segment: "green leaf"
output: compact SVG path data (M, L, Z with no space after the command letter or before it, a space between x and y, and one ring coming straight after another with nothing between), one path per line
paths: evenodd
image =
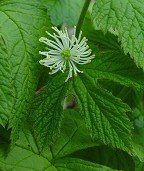
M120 40L125 53L130 53L130 55L134 60L137 66L144 68L144 55L143 57L144 51L144 44L143 46L144 38L144 34L143 36L144 29L144 25L143 20L144 12L143 7L144 9L144 1L142 0L137 1L133 0L97 0L93 8L93 12L92 14L94 21L98 26L98 27L106 32L107 31L111 28L118 31L118 35L119 39Z
M108 31L105 35L102 31L96 29L94 25L94 23L90 14L88 12L84 20L84 22L82 26L82 30L84 35L88 38L88 43L94 52L96 52L96 53L100 51L101 52L105 52L105 53L111 50L112 51L121 50L119 42L117 40L117 36L114 35L109 32ZM87 27L88 26L90 27Z
M49 28L51 25L49 17L46 15L45 8L40 4L38 0L29 1L21 0L0 0L0 25L3 27L0 27L0 32L2 36L5 43L0 49L0 54L3 56L0 59L0 64L2 64L3 73L0 77L2 86L0 91L2 91L2 95L0 98L1 104L4 107L1 107L0 112L4 112L1 115L1 119L3 116L3 125L6 124L6 116L10 116L9 123L9 127L12 127L12 140L15 141L18 136L18 131L21 124L30 106L31 101L35 91L39 77L39 69L40 69L38 61L41 57L38 55L39 45L38 38L43 35L44 30L50 30ZM5 112L2 108L5 107Z
M5 139L5 138L1 137L0 142L0 169L8 171L14 170L13 171L48 171L60 171L64 169L68 171L69 169L74 170L81 170L79 169L87 170L92 169L90 170L97 171L103 170L105 171L109 171L113 170L109 168L108 167L97 164L79 159L76 159L68 157L68 153L69 153L73 151L85 148L87 148L92 141L91 140L87 132L82 132L82 130L85 131L84 125L78 113L72 110L70 112L70 110L65 113L64 121L63 119L62 126L62 131L56 143L51 146L45 151L39 155L39 148L36 141L35 136L32 135L30 131L26 129L22 132L21 131L20 137L16 144L10 152L8 154L7 152L9 145ZM55 156L56 149L58 149L57 146L62 147L61 154L62 154L62 150L65 151L65 155L63 152L63 155ZM62 140L61 142L62 138L63 136L63 142ZM72 150L74 145L74 150ZM71 128L68 127L71 126ZM67 125L70 124L72 125ZM74 134L72 133L75 132ZM94 147L94 142L93 145Z
M114 147L120 148L129 152L131 151L131 124L126 114L130 109L126 104L123 104L121 100L111 95L112 94L96 85L93 78L89 75L88 71L78 77L74 78L74 84L72 84L69 93L73 93L72 89L74 89L76 97L77 98L82 110L82 114L86 124L90 131L92 135L99 139L106 144L108 144ZM39 103L36 106L34 111L31 112L36 114L34 116L36 125L34 129L36 132L36 137L38 137L38 142L40 142L40 146L50 144L52 141L54 135L57 135L60 122L61 122L63 110L62 109L61 103L66 95L65 93L72 81L65 83L64 82L63 74L60 73L53 77L51 81L46 87L46 91L42 93L42 98L36 98L34 104ZM49 124L49 114L53 120L52 124ZM56 154L61 156L62 154ZM56 97L54 99L51 97ZM52 104L51 106L50 101Z
M132 156L129 155L125 152L121 150L111 148L103 145L104 146L99 146L93 147L78 151L72 154L71 157L78 158L80 158L84 160L99 164L107 166L113 168L111 169L116 169L126 171L135 171L135 165Z
M8 118L10 114L12 106L12 99L13 101L12 91L11 89L12 85L11 81L12 81L11 73L8 58L7 60L8 55L8 51L7 46L4 39L3 35L0 35L0 80L3 80L0 83L0 105L1 103L0 110L0 124L4 126L7 124Z
M135 162L135 170L138 171L143 171L144 169L144 117L143 102L142 104L143 100L143 92L135 92L134 97L135 106L133 107L135 107L132 113L132 118L134 122L134 127L135 129L133 131L133 158Z
M143 171L144 169L144 161L143 163L140 159L139 161L139 155L137 159L137 157L133 157L133 159L135 163L135 171Z
M6 149L8 148L7 145L9 144L5 143L7 142L1 141L0 146L0 169L3 169L7 171L13 170L14 171L41 171L45 169L50 167L51 169L51 164L49 160L50 158L51 160L51 154L49 153L48 152L47 156L41 155L40 157L38 154L38 149L36 145L32 135L29 133L22 133L21 132L19 141L18 141L16 146L7 154L5 153L7 153Z
M144 74L142 70L143 69L138 69L135 64L131 58L129 58L129 55L125 55L122 51L119 44L117 40L117 37L109 33L108 33L104 35L101 31L97 30L95 30L92 22L90 16L87 16L83 25L83 31L84 35L88 38L88 42L93 51L96 55L96 57L90 64L85 66L85 72L89 74L91 77L99 79L108 79L115 82L119 83L128 87L133 87L137 89L137 90L144 89ZM82 66L81 69L83 70ZM89 27L86 26L89 25Z
M56 137L59 132L59 130L63 116L63 106L62 104L66 95L67 88L67 84L65 82L66 77L64 76L67 74L62 74L60 73L55 76L51 76L49 82L45 88L45 90L38 96L34 100L32 109L31 114L33 118L32 123L33 121L33 128L35 136L36 138L37 136L37 141L40 145L41 149L42 150L49 145L52 144Z
M115 97L109 92L99 87L89 75L85 73L86 74L81 74L80 77L75 78L73 82L74 92L75 90L75 95L82 110L82 115L84 119L88 129L93 137L99 139L105 144L111 145L111 146L122 149L129 152L131 151L131 124L126 114L126 112L130 111L130 108L119 99Z
M110 80L121 84L128 87L132 87L138 89L136 90L140 90L144 89L144 74L142 70L137 68L131 59L129 58L120 51L109 51L111 52L101 53L103 54L98 54L91 64L84 67L86 68L82 69L93 78Z
M85 149L86 148L94 146L98 144L94 141L92 141L92 139L89 134L84 122L81 117L80 113L77 111L70 109L66 110L65 109L64 115L65 117L63 118L61 130L60 134L58 138L55 142L53 146L51 146L51 150L54 158L61 158L65 156L67 156L76 151Z
M135 171L143 171L144 169L144 163L143 163L139 161L135 161L135 167L136 165Z
M86 161L80 159L72 158L66 158L56 161L56 164L54 164L58 169L58 171L71 171L69 170L76 171L113 171L113 169L97 164Z
M68 26L72 26L77 24L79 18L84 2L84 0L53 0L42 0L42 1L48 9L50 13L51 19L53 24L57 26L64 24L64 23L68 25Z
M134 156L138 157L138 159L142 162L144 162L144 147L138 144L134 143L133 144L134 153L133 151L134 155ZM140 136L140 135L139 134L139 136Z

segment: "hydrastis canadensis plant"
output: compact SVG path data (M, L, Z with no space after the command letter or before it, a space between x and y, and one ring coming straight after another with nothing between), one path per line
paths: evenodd
M0 171L91 171L144 171L144 9L144 0L28 0L0 0ZM72 27L69 30L67 26Z
M43 37L40 38L39 41L44 43L47 45L48 45L47 51L42 51L44 52L39 51L40 54L46 56L46 58L42 60L39 61L41 65L43 65L50 68L51 72L48 73L50 74L54 74L60 70L63 74L66 69L68 65L69 67L69 73L67 79L64 81L68 81L68 79L72 77L73 71L75 76L78 74L76 73L83 73L83 71L80 71L75 64L79 64L81 65L89 63L95 56L96 55L91 55L91 50L87 44L87 40L86 37L83 37L82 39L82 32L81 30L77 39L76 34L76 27L74 27L74 34L70 37L68 33L67 28L65 28L62 30L58 30L58 28L56 27L52 27L52 28L56 33L57 34L53 33L53 35L48 32L46 32L53 40Z

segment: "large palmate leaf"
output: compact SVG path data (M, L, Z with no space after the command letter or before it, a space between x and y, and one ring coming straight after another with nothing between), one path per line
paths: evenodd
M6 124L7 116L10 116L9 123L9 127L12 127L12 138L14 142L17 137L17 132L22 120L26 114L28 110L31 100L34 94L39 76L39 67L38 61L40 57L38 54L39 43L38 42L39 37L43 34L44 30L50 30L51 25L49 17L46 15L45 8L40 4L38 0L29 1L19 0L1 0L0 3L0 37L1 42L0 53L0 65L2 71L0 75L0 99L1 103L0 112L0 118L4 121L1 121L2 125Z
M57 157L65 155L70 153L78 149L84 148L86 146L93 146L94 142L93 144L90 140L89 142L90 137L86 137L84 136L87 131L86 129L80 129L82 124L80 119L78 126L77 123L78 121L74 118L75 114L72 109L72 113L71 111L65 112L65 115L69 115L67 117L71 115L71 119L63 118L65 123L62 128L61 136L59 137L58 141L54 141L59 134L64 111L63 108L64 99L68 90L68 83L64 83L66 78L64 73L64 75L60 73L55 76L52 76L50 81L40 95L35 97L31 111L31 122L33 123L33 127L34 135L38 144L40 147L40 151L42 151L50 145L54 143L55 144L55 148L53 150L53 156ZM79 140L81 136L82 137L84 138L82 140L81 138L82 144L78 145L79 144L74 145L78 138ZM64 150L62 144L58 142L62 142L68 145L64 147ZM71 140L74 140L69 142L69 134L71 134ZM80 134L77 134L78 128L79 130ZM72 122L72 118L74 119Z
M144 38L144 24L143 20L144 12L143 7L144 9L144 1L142 0L134 1L136 0L97 0L94 6L92 15L95 23L99 26L102 30L107 31L111 28L116 29L118 32L118 36L121 41L122 45L124 49L125 53L129 52L131 56L134 60L137 65L143 68L144 68L144 44L143 46Z
M63 123L62 124L62 133L58 139L56 140L59 142L51 146L45 152L40 155L39 154L39 149L35 140L34 136L29 131L25 129L20 135L20 139L17 142L15 147L8 153L7 152L8 144L5 138L1 137L0 146L0 168L1 170L12 171L20 171L18 170L25 171L66 171L73 170L73 171L77 170L82 171L80 170L105 171L112 171L114 170L110 168L102 165L90 162L77 158L73 158L68 156L72 151L72 147L70 146L74 145L77 149L77 150L89 147L90 142L92 147L92 142L89 136L86 131L81 134L82 130L85 130L84 125L79 117L77 112L71 111L70 113L66 112ZM62 147L62 149L60 148L61 152L64 151L67 152L61 156L60 155L56 157L55 158L55 153L59 148L56 146L58 145ZM69 125L67 123L71 124L71 129L69 129ZM78 126L79 121L81 123L79 127ZM75 131L75 135L74 136L73 131ZM94 141L93 143L93 147L95 145ZM61 141L62 137L64 141ZM86 143L84 140L86 137ZM66 130L67 127L69 131ZM85 145L87 144L88 146Z
M125 113L130 111L129 107L110 93L107 91L101 88L96 84L94 83L93 78L86 74L81 74L80 77L77 77L72 81L65 83L65 74L64 75L60 73L55 76L51 77L51 81L49 81L43 92L39 96L34 99L33 108L31 112L33 119L31 122L34 123L34 131L37 141L40 146L41 150L51 144L57 135L59 131L60 126L63 115L63 106L64 97L68 94L74 93L82 110L82 115L89 130L91 135L102 141L103 143L113 145L111 146L123 149L127 151L131 151L131 125L129 119Z

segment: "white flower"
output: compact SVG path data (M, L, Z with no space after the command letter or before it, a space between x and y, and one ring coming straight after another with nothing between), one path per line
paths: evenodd
M76 26L74 29L74 33L71 38L69 36L66 28L63 30L59 30L55 27L52 27L52 29L58 34L53 33L53 34L46 32L53 40L48 39L44 37L40 37L39 41L44 43L49 46L48 51L42 51L44 52L39 51L39 54L46 56L46 58L42 60L39 61L41 65L43 65L50 68L51 72L48 74L53 74L59 71L59 70L63 72L65 71L67 66L69 66L69 73L67 78L65 81L72 77L73 71L75 76L78 73L83 73L83 71L81 71L77 68L75 64L79 64L81 65L89 63L95 56L96 55L91 55L91 49L90 51L88 44L87 46L87 41L86 37L81 38L82 34L82 30L80 33L77 39L76 36Z

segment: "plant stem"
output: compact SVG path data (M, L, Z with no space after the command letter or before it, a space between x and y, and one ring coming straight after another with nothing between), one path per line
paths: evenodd
M77 38L78 36L80 31L85 17L87 11L90 3L92 1L90 0L85 0L84 7L83 5L82 11L80 15L80 17L77 24L76 35Z
M122 99L123 100L125 100L127 96L131 93L132 89L127 87L123 87L122 89L117 96L118 97Z

